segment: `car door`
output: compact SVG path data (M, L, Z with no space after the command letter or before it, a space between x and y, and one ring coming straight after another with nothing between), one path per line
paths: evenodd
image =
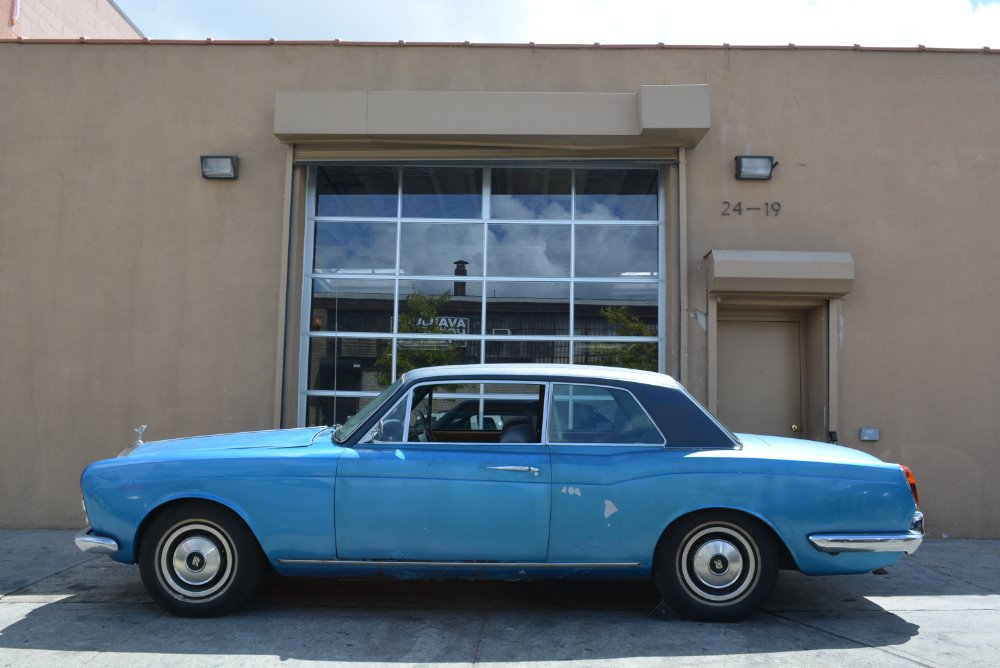
M337 558L344 560L545 562L549 538L551 468L547 449L540 442L541 408L544 394L542 384L461 382L418 385L384 414L375 436L342 456L338 465L335 499ZM487 401L535 401L534 414L507 420L503 430L484 412ZM470 402L478 402L479 410L464 419L441 419L450 411L467 411ZM435 432L434 420L447 423L447 429Z
M626 389L585 383L552 383L546 434L552 462L552 519L549 557L552 562L622 564L647 563L667 509L660 504L662 476L670 472L673 460L664 456L664 438L635 396Z

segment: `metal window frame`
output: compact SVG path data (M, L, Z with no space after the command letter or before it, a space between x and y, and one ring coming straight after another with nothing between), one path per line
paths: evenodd
M310 343L313 338L389 339L392 350L391 374L397 378L398 341L402 340L433 339L479 341L479 361L484 364L488 342L564 341L568 343L568 361L574 362L577 342L620 343L648 342L657 344L658 371L666 374L669 361L668 271L669 267L667 204L667 180L670 167L679 164L677 159L665 158L656 160L494 161L358 161L313 163L307 166L300 306L296 425L305 427L309 397L365 398L378 396L378 391L348 390L308 390ZM406 333L398 332L400 280L454 281L453 275L403 276L399 275L402 225L421 222L443 224L482 223L483 274L465 282L480 282L483 293L480 306L481 326L478 333L465 335ZM564 282L569 284L569 329L567 335L494 335L485 327L487 306L486 286L488 282ZM618 283L655 284L657 288L657 331L655 336L641 337L574 335L576 283ZM658 227L657 275L647 278L625 277L576 277L576 226L604 225L608 223ZM311 310L314 279L393 280L392 332L311 332ZM567 277L512 276L498 277L487 274L489 224L566 226L570 232L570 269ZM316 215L316 176L318 168L333 164L356 165L385 165L399 168L395 218L320 216ZM657 169L657 218L653 220L576 220L576 173L578 169ZM325 222L370 222L396 225L396 255L393 275L313 272L317 223ZM481 219L402 218L403 176L407 167L459 166L483 169ZM491 220L492 168L570 169L570 219Z

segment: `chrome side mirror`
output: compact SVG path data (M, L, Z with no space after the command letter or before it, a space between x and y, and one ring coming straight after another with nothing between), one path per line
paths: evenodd
M363 438L358 441L358 445L370 444L380 440L383 428L381 419Z

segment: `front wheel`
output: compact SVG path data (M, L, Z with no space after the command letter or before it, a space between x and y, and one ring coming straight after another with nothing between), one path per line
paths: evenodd
M720 511L700 514L683 519L669 529L658 546L654 561L654 578L661 595L672 608L686 618L705 621L738 621L759 609L772 591L777 575L777 550L770 532L757 521L734 512Z
M167 509L155 518L144 534L139 553L140 574L149 593L160 605L175 615L190 617L207 617L225 614L249 598L255 590L259 579L261 563L259 548L253 535L241 520L226 509L206 503L187 503Z

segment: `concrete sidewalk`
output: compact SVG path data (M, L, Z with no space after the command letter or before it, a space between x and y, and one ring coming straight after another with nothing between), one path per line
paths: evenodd
M765 611L742 623L725 625L694 623L671 618L656 610L659 598L646 583L546 582L521 583L276 580L252 605L223 619L187 620L169 616L147 598L136 569L76 551L70 531L0 530L0 666L56 665L63 666L236 666L323 662L350 666L432 664L448 665L615 666L685 665L952 666L995 665L1000 651L1000 541L929 541L884 574L813 578L783 572Z

